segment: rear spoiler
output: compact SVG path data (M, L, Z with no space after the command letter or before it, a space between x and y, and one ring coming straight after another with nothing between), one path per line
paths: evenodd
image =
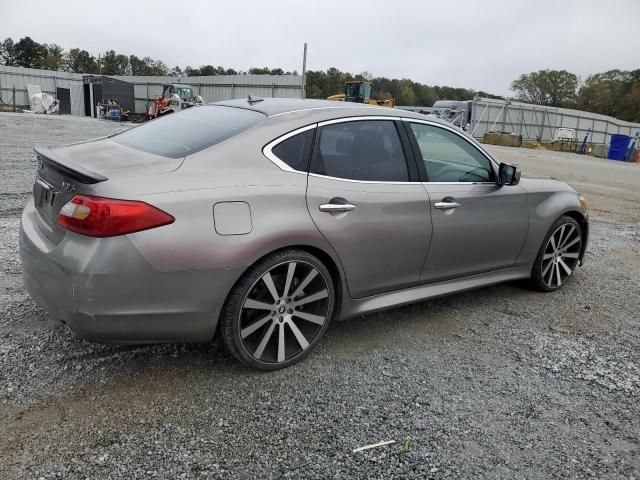
M61 156L54 150L50 147L33 147L37 156L39 167L44 164L70 178L84 184L94 184L108 180L108 178L100 174L87 169Z

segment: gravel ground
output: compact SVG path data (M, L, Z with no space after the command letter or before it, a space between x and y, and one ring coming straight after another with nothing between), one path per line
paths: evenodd
M306 361L283 371L263 374L240 367L218 344L129 347L99 345L73 339L61 324L35 305L22 288L17 247L19 213L30 191L35 168L31 151L34 144L61 144L113 133L123 126L82 118L0 114L0 478L68 479L123 478L381 478L640 478L640 233L638 226L640 167L550 152L489 147L501 159L518 163L532 176L563 178L587 194L593 205L592 237L585 265L561 291L551 294L533 293L517 283L490 287L332 325L319 347ZM352 454L354 447L394 439L396 444Z

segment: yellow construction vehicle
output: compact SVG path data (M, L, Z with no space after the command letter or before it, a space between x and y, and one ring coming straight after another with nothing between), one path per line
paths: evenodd
M394 107L395 103L394 99L378 100L371 98L372 86L371 82L365 81L349 81L345 83L345 88L344 93L334 95L327 97L327 100L352 102L389 107Z

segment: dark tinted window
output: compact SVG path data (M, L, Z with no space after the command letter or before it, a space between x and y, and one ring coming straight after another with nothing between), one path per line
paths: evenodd
M423 124L411 123L411 128L416 138L425 166L429 182L493 182L493 173L489 159L465 139L454 133L442 128Z
M314 129L311 129L291 137L277 144L272 150L273 154L289 166L295 170L306 172L314 138Z
M250 110L220 106L200 106L190 108L178 113L174 113L129 130L112 137L113 141L132 148L143 151L173 158L180 158L221 142L257 124L266 118L264 114Z
M313 163L313 172L320 174L339 178L368 181L408 181L408 170L401 142L393 121L355 121L328 125L320 128L319 147L316 152Z

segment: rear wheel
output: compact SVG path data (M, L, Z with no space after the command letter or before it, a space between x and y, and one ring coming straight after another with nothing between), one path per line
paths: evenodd
M264 370L272 370L286 367L304 358L317 343L324 333L332 316L335 303L335 289L329 272L320 260L306 251L292 249L275 253L260 261L247 272L233 289L221 314L221 331L225 344L233 355L247 365Z
M564 215L553 224L542 245L533 267L531 281L535 288L544 291L553 291L559 289L570 278L578 264L583 241L581 228L575 219Z

